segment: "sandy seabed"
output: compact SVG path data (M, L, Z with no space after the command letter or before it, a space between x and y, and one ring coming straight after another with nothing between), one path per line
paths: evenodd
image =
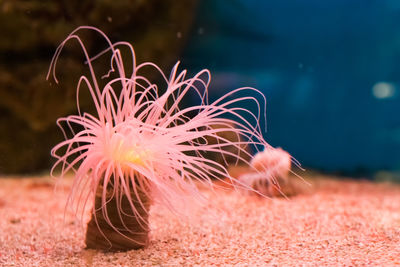
M108 253L86 250L84 244L85 228L69 213L64 216L64 206L72 181L68 180L54 192L54 181L47 177L18 178L9 177L0 180L0 266L233 266L400 266L400 186L392 184L377 184L365 181L337 180L327 177L320 177L311 179L312 188L287 199L282 198L266 199L255 196L248 196L232 190L217 190L216 194L210 194L212 205L196 210L190 220L184 220L166 211L156 204L151 209L151 242L147 248L135 251ZM205 189L204 194L210 193Z

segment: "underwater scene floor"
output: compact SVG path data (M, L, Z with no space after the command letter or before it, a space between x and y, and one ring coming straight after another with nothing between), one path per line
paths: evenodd
M358 266L363 265L386 266L400 265L400 186L388 183L376 183L323 176L308 179L312 186L287 199L281 197L267 199L227 189L218 189L213 193L208 189L201 189L210 199L210 204L193 210L189 218L184 219L163 209L156 204L152 207L150 215L151 233L150 244L146 249L115 253L107 253L84 249L85 226L77 221L71 212L64 213L64 208L72 180L68 179L54 191L54 181L48 177L8 177L0 180L0 266L232 266L274 266ZM90 218L85 214L83 222Z

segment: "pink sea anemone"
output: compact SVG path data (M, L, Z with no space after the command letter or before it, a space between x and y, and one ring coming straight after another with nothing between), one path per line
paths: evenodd
M149 202L158 202L179 213L174 203L187 203L184 198L189 197L199 201L206 200L197 187L198 182L212 186L212 179L223 177L234 178L230 176L224 164L215 162L204 156L203 152L214 152L233 157L239 162L250 164L246 159L249 155L244 146L258 146L269 147L261 133L259 121L265 110L265 98L257 89L247 87L234 90L211 103L208 102L208 87L210 80L209 70L202 70L191 78L187 78L187 70L178 71L179 61L173 68L168 78L156 64L148 62L137 65L133 48L128 42L112 43L102 31L93 27L84 26L76 29L59 46L53 58L47 78L51 76L58 82L55 73L57 61L64 46L69 40L76 40L82 48L90 74L89 77L81 76L77 86L77 96L78 114L60 118L57 122L65 136L66 140L58 144L50 152L57 160L52 169L52 174L59 165L62 172L57 176L64 177L70 170L76 174L67 205L73 206L76 212L83 212L87 204L96 203L92 210L92 225L100 228L100 232L109 242L110 247L114 246L111 235L106 235L99 220L113 231L142 246L147 242L138 241L137 236L131 237L129 233L137 234L138 225L147 231L147 214ZM79 35L85 30L91 30L103 37L108 47L101 53L91 56ZM111 71L100 79L105 84L102 89L93 66L93 61L110 54ZM82 113L79 106L79 90L87 86L93 100L96 114ZM145 68L157 71L164 82L156 84L140 74ZM198 96L199 104L182 108L181 104L189 92ZM231 132L239 137L235 143L224 138L221 132ZM246 102L252 102L258 109L258 113L253 113L244 108ZM130 218L137 218L136 230L132 230L127 221ZM223 148L234 145L240 153L235 154ZM131 73L126 72L125 64L127 59L133 69ZM211 144L206 141L209 136L218 141ZM239 92L249 92L244 96L233 98ZM131 52L129 57L121 52L122 48ZM237 186L247 186L239 181L235 181ZM110 203L114 200L114 206L110 209ZM117 217L118 224L111 216ZM68 132L72 132L72 137L68 137ZM117 78L110 78L112 73Z
M258 192L268 196L273 196L279 194L283 195L280 186L288 183L288 177L291 170L291 157L289 153L280 148L265 147L264 151L259 152L251 159L251 166L257 171L255 171L241 175L238 180L247 187L242 187L244 192ZM249 190L249 188L253 189L255 190Z
M281 148L276 148L268 147L263 151L259 152L253 157L251 161L251 165L257 170L261 172L269 172L273 176L277 177L278 176L287 177L289 172L291 168L291 157L289 153Z

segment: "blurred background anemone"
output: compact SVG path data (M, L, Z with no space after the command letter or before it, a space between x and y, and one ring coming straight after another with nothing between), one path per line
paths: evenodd
M56 47L78 25L91 25L101 28L114 41L127 40L135 46L138 62L155 61L167 73L175 62L180 59L183 66L194 73L204 68L209 68L212 74L210 97L215 98L232 89L244 86L252 86L263 91L268 100L267 111L268 130L264 135L270 144L284 148L302 163L304 167L334 173L383 179L400 179L400 33L400 3L395 0L337 0L333 1L295 0L289 4L281 1L229 0L177 1L115 1L103 0L90 3L79 1L28 1L2 0L0 4L0 103L0 173L30 173L45 170L52 164L48 150L62 138L54 122L60 116L75 113L75 84L80 74L86 72L79 46L69 45L62 57L63 62L58 70L59 85L45 81L46 72ZM98 44L95 38L88 35L86 40L94 51L104 48L104 44Z

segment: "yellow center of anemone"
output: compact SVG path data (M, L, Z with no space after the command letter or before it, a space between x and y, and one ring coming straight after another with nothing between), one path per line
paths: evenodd
M122 155L122 160L123 162L127 162L143 166L145 165L145 161L149 159L150 157L150 151L146 149L145 150L141 150L139 151L135 149L133 149L128 151Z
M136 144L132 145L132 144L125 147L124 142L123 140L119 140L118 144L114 150L113 157L114 160L122 164L131 163L142 166L145 166L146 162L147 161L151 159L153 153L148 149L143 147Z

